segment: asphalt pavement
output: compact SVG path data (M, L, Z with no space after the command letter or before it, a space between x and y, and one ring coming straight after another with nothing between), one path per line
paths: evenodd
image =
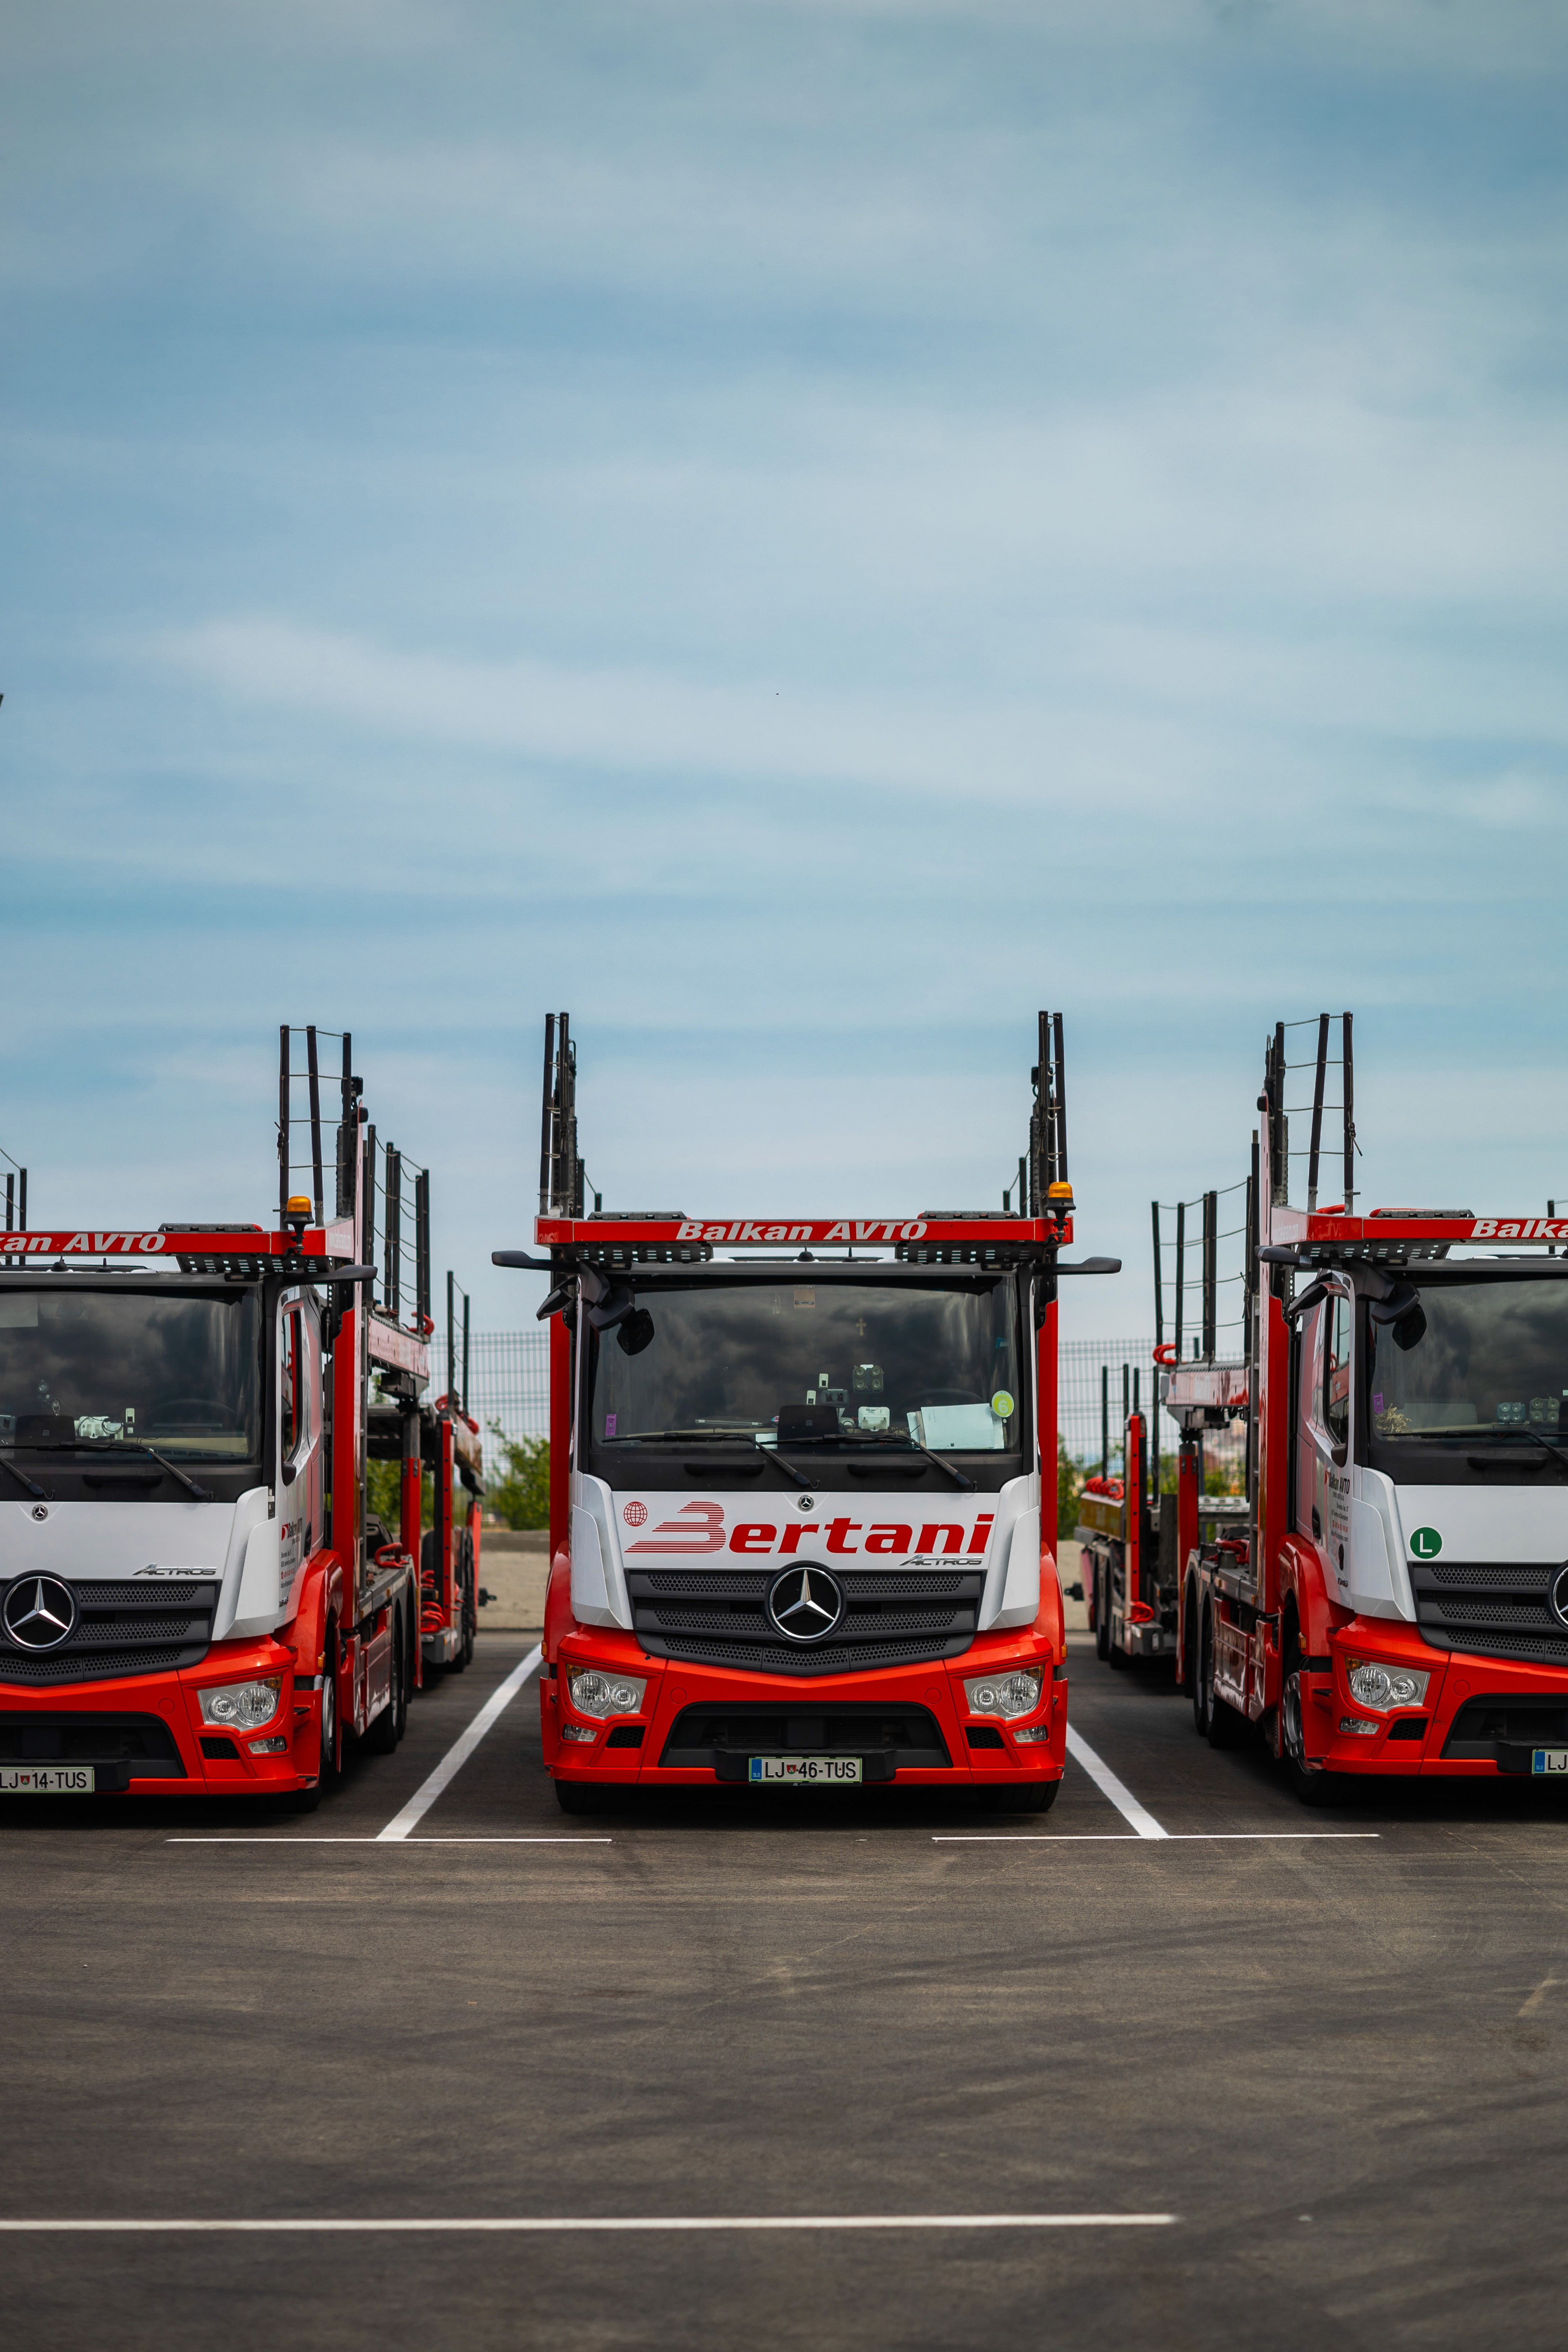
M9 2340L23 2347L189 2347L258 2336L299 2346L944 2347L1558 2346L1568 2272L1555 2207L1568 2154L1568 1809L1527 1783L1364 1789L1332 1812L1304 1811L1260 1751L1211 1752L1160 1670L1112 1673L1074 1635L1070 1717L1079 1748L1048 1817L988 1816L960 1796L735 1790L633 1805L607 1819L561 1815L540 1760L535 1684L525 1683L427 1806L411 1802L530 1650L526 1633L482 1635L474 1667L420 1694L395 1756L355 1759L337 1796L311 1818L186 1801L8 1800L1 1806L7 2033L0 2160L0 2292Z

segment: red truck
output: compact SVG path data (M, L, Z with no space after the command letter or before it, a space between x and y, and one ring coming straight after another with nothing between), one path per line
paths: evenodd
M350 1736L384 1751L396 1746L422 1666L417 1537L419 1394L428 1378L427 1303L373 1300L374 1141L344 1035L331 1200L324 1188L318 1034L304 1032L305 1068L290 1066L298 1033L280 1032L278 1222L7 1231L0 1238L0 1793L286 1795L309 1811L335 1777ZM399 1417L405 1509L397 1536L366 1509L372 1423L390 1410ZM301 1129L310 1158L291 1158Z
M1316 1032L1316 1054L1291 1064L1285 1024L1268 1039L1247 1188L1245 1349L1228 1363L1209 1344L1197 1360L1168 1360L1160 1385L1181 1437L1173 1543L1142 1559L1140 1592L1170 1633L1199 1732L1219 1746L1258 1726L1304 1801L1331 1801L1352 1776L1568 1777L1568 1219L1411 1206L1356 1210L1352 1015L1343 1014L1333 1061L1330 1015L1302 1025ZM1247 1500L1231 1526L1200 1528L1204 1432L1238 1416L1247 1428ZM1340 1118L1343 1199L1320 1202L1325 1114ZM1310 1118L1307 1148L1290 1150L1290 1116ZM1290 1201L1292 1163L1305 1160L1305 1203ZM1310 1102L1289 1103L1287 1093L1310 1082ZM1342 1101L1324 1101L1337 1070Z
M867 1217L687 1215L663 1211L589 1212L576 1133L574 1052L565 1014L547 1020L538 1244L548 1255L501 1250L495 1262L548 1272L552 1286L539 1313L551 1328L551 1551L541 1696L544 1758L564 1811L596 1810L637 1788L963 1787L999 1811L1042 1811L1055 1801L1066 1753L1067 1671L1056 1546L1057 1281L1065 1274L1114 1270L1117 1261L1063 1264L1071 1229L1060 1016L1041 1015L1029 1141L1016 1202L996 1210Z

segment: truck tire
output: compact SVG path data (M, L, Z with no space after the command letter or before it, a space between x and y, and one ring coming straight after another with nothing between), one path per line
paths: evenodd
M448 1671L455 1674L465 1670L474 1654L471 1552L464 1543L459 1548L454 1569L454 1592L458 1645L448 1664Z
M1306 1759L1301 1708L1301 1652L1294 1626L1288 1640L1282 1675L1279 1725L1280 1759L1287 1780L1300 1801L1315 1808L1339 1803L1346 1790L1342 1778L1310 1765Z
M404 1625L398 1645L401 1664L396 1694L396 1738L400 1743L406 1732L410 1697L414 1681L413 1643L409 1637L409 1626ZM417 1605L416 1601L413 1624L417 1625Z
M1207 1739L1209 1731L1209 1687L1208 1679L1209 1613L1194 1597L1190 1643L1186 1661L1186 1670L1190 1690L1194 1729L1200 1738Z
M1124 1669L1128 1663L1128 1654L1116 1643L1112 1608L1112 1591L1113 1571L1108 1561L1105 1571L1104 1597L1105 1608L1105 1659L1114 1671Z
M1110 1659L1110 1622L1107 1586L1108 1580L1097 1561L1094 1577L1095 1601L1095 1635L1096 1655L1102 1662Z
M286 1811L297 1815L310 1815L318 1811L323 1796L334 1783L336 1776L331 1752L335 1738L335 1685L330 1669L335 1656L330 1636L325 1654L329 1670L323 1674L321 1698L323 1735L316 1784L293 1792L285 1801Z
M321 1744L317 1791L318 1801L334 1790L340 1778L339 1745L341 1735L338 1716L336 1683L338 1664L337 1632L335 1623L329 1626L323 1654L323 1666L320 1702Z
M465 1533L463 1543L463 1570L461 1587L461 1663L465 1666L473 1660L477 1633L477 1596L472 1537Z
M991 1812L1013 1814L1039 1814L1048 1811L1056 1801L1060 1787L1060 1779L1033 1784L1006 1786L979 1791L979 1801L982 1809Z
M395 1621L391 1654L392 1685L388 1702L366 1727L363 1741L366 1749L373 1753L390 1754L395 1750L400 1737L399 1714L404 1678L403 1639L401 1616Z
M1238 1745L1248 1727L1247 1720L1220 1696L1215 1684L1215 1652L1212 1612L1205 1612L1204 1620L1203 1670L1202 1678L1205 1693L1206 1739L1210 1747L1216 1749L1228 1748Z

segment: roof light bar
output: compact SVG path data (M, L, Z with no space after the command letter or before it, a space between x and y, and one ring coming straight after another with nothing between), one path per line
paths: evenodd
M721 1217L675 1220L600 1214L588 1221L540 1216L534 1228L537 1245L559 1248L618 1244L700 1244L740 1248L832 1245L889 1247L917 1242L972 1242L1052 1247L1073 1237L1070 1215L1013 1218L988 1213L983 1215L902 1218Z

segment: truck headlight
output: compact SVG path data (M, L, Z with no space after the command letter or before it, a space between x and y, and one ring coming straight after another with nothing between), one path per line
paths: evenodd
M1041 1668L1012 1668L994 1675L963 1679L968 1708L972 1714L1013 1718L1031 1713L1039 1703L1043 1675Z
M278 1709L281 1689L280 1676L205 1689L199 1693L200 1713L204 1723L249 1730L258 1728L271 1720Z
M1429 1673L1371 1661L1352 1659L1347 1661L1349 1689L1359 1706L1371 1711L1381 1712L1424 1704L1430 1677Z
M570 1704L579 1714L599 1720L620 1715L635 1715L641 1710L647 1680L592 1667L578 1668L567 1667Z

